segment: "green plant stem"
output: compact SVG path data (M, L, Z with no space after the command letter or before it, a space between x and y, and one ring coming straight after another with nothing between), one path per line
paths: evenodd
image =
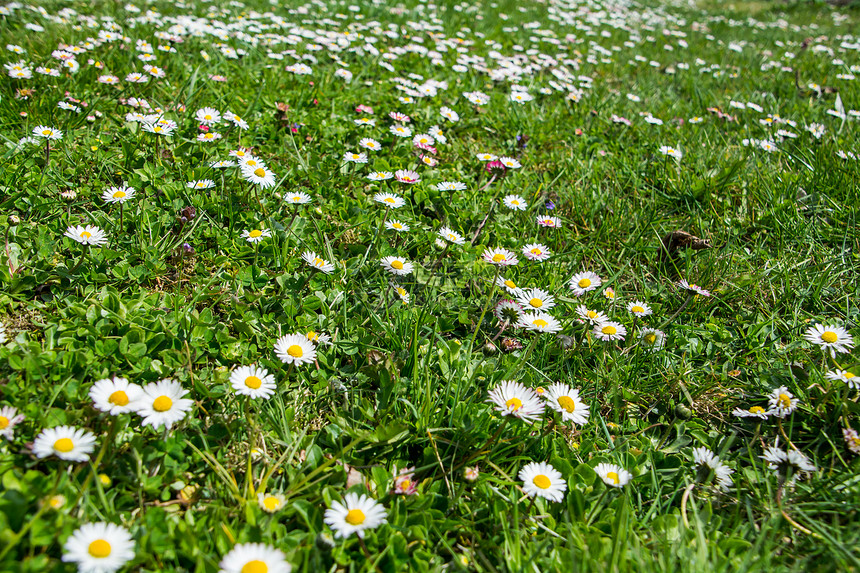
M497 288L497 281L500 271L499 265L495 265L495 271L490 294L486 300L481 314L476 326L476 328L469 346L469 351L472 352L474 348L474 344L490 302L492 300Z

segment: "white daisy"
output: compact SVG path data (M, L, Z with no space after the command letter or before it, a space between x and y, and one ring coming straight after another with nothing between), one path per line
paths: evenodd
M82 226L69 226L65 233L66 236L84 245L90 245L101 246L107 243L107 238L105 232L96 226L90 225Z
M543 312L527 312L522 315L518 321L517 326L530 330L547 333L556 333L561 331L561 324L553 317L547 313Z
M396 219L392 219L385 222L385 226L388 230L392 230L396 232L407 232L410 230L410 226Z
M604 341L619 340L623 340L627 332L625 327L619 323L611 321L605 321L605 322L595 325L592 334L597 338Z
M267 513L274 513L282 509L286 503L285 495L277 493L260 493L258 494L258 503L261 509Z
M665 333L659 329L647 328L643 328L640 333L640 344L642 348L652 352L656 352L663 348L665 341Z
M110 187L103 192L102 197L103 200L108 203L124 203L134 197L137 191L132 187L128 187L124 185L120 187Z
M313 344L304 336L300 334L289 334L283 336L277 340L274 346L274 350L276 355L283 363L298 366L308 363L314 362L316 358L316 349Z
M316 252L308 251L304 251L301 256L306 263L312 267L326 274L329 274L335 270L335 265L317 256Z
M453 230L448 227L442 227L437 232L438 236L451 243L459 246L464 244L465 240L462 235Z
M637 317L643 317L652 314L652 310L649 305L641 301L635 301L627 304L627 310L632 314Z
M826 326L818 323L814 326L809 328L803 336L807 341L820 346L827 351L833 356L837 353L848 353L854 345L853 337L848 332L845 328L836 325Z
M607 321L608 317L602 312L589 309L584 305L580 305L576 308L576 312L579 317L579 322L595 325Z
M50 140L58 140L63 138L63 132L58 129L51 127L41 125L33 128L32 133L33 137L42 138Z
M758 418L763 420L768 418L770 413L761 406L753 406L747 409L741 408L736 408L731 412L735 416L744 418L749 417L753 417Z
M251 230L244 230L241 235L241 237L246 239L248 242L256 244L261 242L265 238L271 237L271 231L267 229L255 229Z
M385 270L394 275L403 276L410 274L413 270L413 264L405 259L394 256L388 256L381 259L380 264Z
M552 465L542 462L538 463L532 462L522 468L518 474L519 479L523 480L523 491L530 497L541 497L556 502L561 502L567 489L567 484L560 472L555 469Z
M83 525L73 532L64 544L63 562L77 563L78 573L112 573L120 569L135 556L135 543L128 531L122 527L108 522L97 522Z
M500 276L496 280L496 285L507 290L507 292L513 296L518 296L521 290L513 280L505 278Z
M487 262L494 265L507 266L516 265L518 261L515 253L503 248L495 248L491 249L487 248L482 254L482 258Z
M288 203L296 205L305 204L309 203L311 201L311 197L307 194L303 192L296 191L292 192L288 192L284 194L284 201Z
M405 204L405 200L401 197L395 194L391 193L385 193L381 192L374 195L373 200L387 207L396 209L401 207Z
M547 401L547 405L552 409L561 413L563 420L572 422L578 425L584 425L587 421L589 414L589 407L581 401L578 390L572 388L566 384L558 382L551 385L546 389L541 396Z
M632 477L631 473L617 465L604 463L599 463L594 469L606 485L619 488L622 487L628 483Z
M800 402L784 385L772 391L768 397L769 401L769 414L773 415L779 418L784 418L796 410Z
M549 258L552 254L546 245L535 243L528 243L522 249L522 253L526 259L541 262Z
M241 169L242 175L245 180L257 185L264 189L275 187L277 183L273 172L264 166L259 166L253 169L249 167Z
M544 405L536 393L532 390L515 381L502 381L498 386L489 391L489 401L496 405L496 409L503 416L511 415L530 423L538 418L544 412Z
M518 301L527 311L534 310L546 311L554 307L556 303L554 297L542 289L532 288L530 289L522 289L517 296Z
M581 296L585 293L597 289L602 283L602 279L596 274L592 272L583 272L574 275L567 284L576 296Z
M325 511L324 522L334 530L335 536L345 538L355 533L360 537L364 536L365 530L374 528L387 521L387 512L384 507L371 498L365 495L360 496L354 493L346 493L343 503L335 501L332 502L332 506Z
M290 573L291 567L282 551L278 549L262 543L241 543L234 546L232 550L225 555L219 564L219 573Z
M84 462L88 460L95 446L95 436L91 432L71 426L60 426L42 430L33 443L32 450L35 456L41 459L54 455L63 460L75 462Z
M274 375L270 374L266 369L255 365L238 367L231 373L230 382L236 394L248 396L253 399L261 398L266 399L272 396L277 388Z
M95 408L114 416L134 411L132 404L142 393L141 387L136 384L130 383L126 378L116 377L108 379L102 379L95 382L89 391L89 395L94 404Z
M849 371L840 369L826 372L826 377L832 380L841 381L849 385L850 388L855 389L860 389L860 377Z
M16 408L8 406L0 407L0 436L4 437L8 440L12 440L14 436L14 429L16 425L23 421L26 417L22 414L19 414Z
M143 419L141 423L144 426L151 426L155 429L162 427L169 429L177 422L183 419L194 404L193 400L184 398L188 393L179 382L169 378L150 383L143 387L141 396L132 402L132 407Z

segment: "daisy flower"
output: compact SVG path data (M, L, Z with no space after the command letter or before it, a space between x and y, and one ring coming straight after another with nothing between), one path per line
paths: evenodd
M42 459L54 455L64 461L83 462L88 460L95 447L95 436L91 432L71 426L60 426L42 430L33 443L32 450L36 457Z
M93 225L79 226L70 226L66 231L64 235L84 245L90 245L101 246L107 243L107 238L105 232L98 227Z
M854 345L853 337L842 327L834 325L826 326L818 323L814 326L809 328L803 336L807 341L820 346L827 351L829 351L834 358L837 352L842 353L848 353Z
M245 180L258 185L264 189L274 187L276 184L275 174L270 170L263 166L260 166L254 169L248 168L242 168L242 175Z
M385 222L385 227L389 230L393 230L397 232L408 232L411 228L406 224L396 219L392 219Z
M482 254L482 258L487 262L494 265L507 266L515 265L518 263L518 259L514 253L503 248L497 248L491 249L487 248Z
M490 153L479 153L475 156L481 161L490 162L490 161L494 161L498 160L498 156Z
M547 313L543 312L531 312L522 314L516 326L530 330L549 333L556 333L561 331L561 324L553 317Z
M691 283L683 279L677 283L680 287L693 293L707 297L711 296L711 293L695 284Z
M367 138L362 138L359 142L359 147L361 147L373 151L377 151L381 149L381 144L377 141L373 139Z
M465 190L467 187L465 183L459 182L446 181L440 183L435 186L437 190L442 191L458 191Z
M569 385L559 382L551 385L546 389L542 395L549 407L554 410L561 413L563 420L571 422L578 425L585 425L589 416L589 407L581 401L578 390L570 387Z
M637 317L643 317L652 314L652 310L649 305L643 302L639 301L635 301L627 304L627 310L632 314Z
M434 138L428 134L419 134L414 136L412 140L413 144L417 146L421 145L428 146L434 146L435 142Z
M40 125L32 129L32 134L34 137L47 139L50 140L60 140L63 136L63 132L58 129L51 127Z
M186 184L186 187L192 189L206 189L213 188L215 185L214 181L206 179L207 180L197 180L191 181Z
M509 157L500 157L499 160L506 168L511 169L516 169L521 167L521 163L517 160L513 158Z
M413 270L413 264L405 259L394 256L388 256L381 259L380 264L385 270L394 275L403 276L410 274Z
M233 167L237 165L235 161L229 160L219 160L221 161L216 161L210 164L211 167L215 169L219 169Z
M522 289L517 296L518 302L527 310L547 310L555 307L555 301L554 297L542 289L533 288L531 289Z
M271 514L283 509L286 503L286 499L283 494L275 493L259 493L257 498L260 508L267 513Z
M399 170L395 172L395 176L396 180L402 183L412 184L416 183L420 181L420 176L416 172L408 170Z
M843 428L843 436L845 441L848 448L852 453L860 455L860 436L854 429L848 428Z
M769 413L779 418L784 418L796 410L799 404L799 401L786 387L782 386L770 392L772 393L768 396L769 404Z
M602 283L602 279L596 274L592 272L583 272L574 275L570 280L568 284L569 288L573 291L574 295L581 296L585 293L597 289Z
M89 391L89 396L93 403L95 408L114 416L134 411L132 403L142 395L142 388L136 384L130 383L126 378L116 377L103 379L95 382Z
M825 376L829 379L843 382L849 385L850 388L855 389L860 389L860 377L846 370L837 369L837 370L827 372Z
M219 573L290 573L291 567L282 551L278 549L262 543L242 543L234 546L232 550L225 555L219 564Z
M376 171L378 172L373 172L366 176L368 180L375 181L380 181L387 180L393 178L394 174L389 172L383 171Z
M398 137L405 138L412 136L412 132L411 128L405 126L399 125L394 125L389 128L390 133Z
M237 162L240 168L244 170L253 170L259 167L266 167L265 163L260 159L251 155L246 155L241 158Z
M219 123L221 119L221 115L219 111L213 108L207 107L200 109L196 112L195 119L201 124L208 126L214 125Z
M694 463L701 470L705 470L705 475L701 476L702 482L713 470L715 480L719 487L725 491L729 489L733 484L731 476L735 471L720 461L719 457L707 448L703 447L699 447L694 449L692 453Z
M760 458L768 462L768 467L773 470L777 470L791 466L802 472L812 472L816 471L816 467L811 462L807 456L796 450L790 450L786 452L776 445L768 447Z
M350 162L360 164L364 164L368 162L368 158L365 153L361 153L345 152L343 159L344 162Z
M108 203L124 203L134 197L137 191L132 187L128 187L124 185L120 187L110 187L103 192L102 197L103 200Z
M663 348L665 340L665 333L659 329L647 328L643 328L640 333L640 345L645 349L651 352L656 352Z
M284 194L284 201L288 203L297 205L310 203L311 198L307 193L301 192L296 191L294 192L288 192Z
M494 313L498 320L502 322L517 324L524 313L522 306L518 302L508 299L503 299L497 303L494 309Z
M394 481L393 493L400 495L415 495L417 492L417 484L414 478L414 473L415 467L406 468L397 473L395 469L396 475Z
M248 396L253 399L260 398L267 399L275 393L276 387L275 377L265 369L255 365L238 367L231 373L230 382L236 394Z
M309 331L306 335L307 339L313 343L318 346L323 345L332 346L332 340L330 335L323 333L318 333L314 331Z
M1 408L0 409L0 436L4 437L8 440L12 440L14 435L14 429L16 425L23 421L26 417L22 414L18 414L17 408L6 406Z
M523 482L523 490L530 498L539 497L556 502L560 502L564 499L564 494L567 488L567 484L560 472L555 469L552 465L542 462L538 463L532 462L523 467L519 472L518 476Z
M267 229L255 229L251 230L244 230L240 236L245 239L251 243L260 243L265 238L271 237L271 231Z
M150 383L143 387L141 395L131 403L137 414L143 417L141 424L145 426L152 426L155 430L163 426L168 430L177 422L184 418L195 402L185 397L189 392L184 390L179 382L168 378L159 381Z
M661 146L658 151L663 155L672 157L680 160L683 156L682 152L678 149L670 146Z
M274 350L276 355L283 363L298 366L313 362L316 358L316 349L313 344L304 336L300 334L289 334L283 336L277 340L274 346Z
M374 195L373 200L386 206L390 208L400 208L405 204L405 200L401 197L395 194L391 193L380 192Z
M306 251L301 254L303 260L309 265L318 270L326 274L330 274L335 268L333 264L317 256L316 252Z
M347 493L344 497L343 503L335 501L332 502L332 506L325 511L324 522L334 530L335 537L347 538L354 533L360 537L364 537L364 530L372 529L387 521L387 513L385 507L366 495L360 496L354 493Z
M199 133L196 139L200 142L209 142L216 141L222 138L221 134L216 132L206 132L204 133Z
M760 406L753 406L747 409L741 408L735 408L732 412L733 416L744 418L749 417L753 417L758 418L764 420L768 418L770 412L766 410Z
M76 564L79 573L112 573L120 569L135 556L135 543L128 531L122 527L108 522L97 522L81 525L64 543L62 561Z
M502 381L499 385L489 392L489 397L487 401L493 403L497 411L503 416L513 416L530 423L538 418L544 412L544 404L534 391L515 381Z
M536 220L539 226L550 228L557 228L561 226L560 220L558 217L546 216L537 216Z
M595 325L592 334L597 338L604 341L623 340L627 332L625 327L619 323L611 321L605 321L605 322Z
M510 294L514 296L519 296L520 289L513 280L502 277L497 277L496 282L496 286L503 288Z
M522 249L522 253L526 259L541 262L549 258L552 254L546 246L542 244L531 243L525 245Z
M399 286L394 286L394 289L400 299L404 304L408 304L410 299L410 295L403 287Z
M619 488L622 487L628 483L632 477L632 474L619 466L613 464L599 463L594 469L606 485Z
M459 246L465 244L465 240L460 234L453 230L447 227L442 227L437 232L438 236L451 243Z
M608 317L602 312L588 309L585 305L580 305L576 308L576 312L579 317L579 322L595 325L607 321Z

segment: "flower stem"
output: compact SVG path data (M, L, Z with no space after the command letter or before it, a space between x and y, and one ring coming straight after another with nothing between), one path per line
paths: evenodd
M484 306L471 341L469 347L470 352L473 350L474 344L490 302L494 295L497 288L497 280L500 271L498 265L495 266L495 271L490 294L485 302Z

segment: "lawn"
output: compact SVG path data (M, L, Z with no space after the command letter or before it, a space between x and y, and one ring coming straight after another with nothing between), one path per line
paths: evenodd
M0 5L0 155L0 280L0 569L4 572L214 572L236 573L448 571L860 571L860 367L858 354L860 117L860 11L809 2L503 1L308 2L84 2L68 0Z

